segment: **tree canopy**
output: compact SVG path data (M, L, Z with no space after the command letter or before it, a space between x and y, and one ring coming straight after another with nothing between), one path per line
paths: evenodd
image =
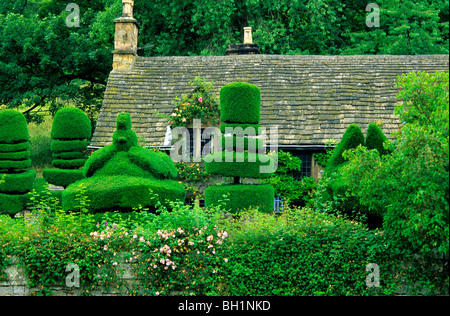
M327 55L350 54L448 54L449 6L446 0L378 0L380 27L369 27L365 22L371 12L366 11L367 1L307 0L197 0L155 1L135 0L134 15L140 25L138 47L155 45L139 52L140 56L225 55L226 44L242 42L244 26L253 27L253 38L263 54L308 54ZM122 5L121 0L76 0L80 15L80 27L69 27L65 22L70 13L65 10L70 1L46 0L0 0L0 106L19 109L29 120L40 121L39 112L45 109L54 115L58 109L68 104L74 104L87 113L94 125L102 100L108 75L112 68L112 52L114 43L114 28L113 19L121 15Z

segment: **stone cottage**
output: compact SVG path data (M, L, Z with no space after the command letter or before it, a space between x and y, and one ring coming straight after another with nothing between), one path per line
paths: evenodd
M278 130L278 149L291 152L302 159L302 170L296 177L313 176L318 178L318 168L311 154L324 150L327 140L332 139L339 141L349 124L357 123L364 132L370 122L383 122L382 128L387 136L400 127L393 110L398 101L396 97L399 89L395 84L398 76L413 71L448 71L449 55L397 56L388 55L326 56L304 56L260 55L257 50L249 49L250 55L232 54L225 56L203 57L142 57L137 54L138 23L133 17L133 0L123 0L124 7L122 17L115 19L115 44L113 69L110 74L96 128L90 148L94 150L111 143L117 115L121 112L129 112L133 122L133 128L146 146L171 150L164 142L167 131L167 122L160 114L172 114L174 97L189 93L191 88L188 83L196 77L203 77L208 81L213 81L218 96L221 86L234 81L244 81L255 84L261 88L261 126L268 128L276 126ZM252 49L251 36L246 28L246 45ZM275 146L269 140L267 150ZM200 145L194 139L194 147Z

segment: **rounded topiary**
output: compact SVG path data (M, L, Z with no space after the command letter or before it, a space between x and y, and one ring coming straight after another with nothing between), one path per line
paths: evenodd
M384 134L379 126L375 123L370 123L367 130L365 145L368 149L377 149L377 150L381 156L387 154L388 152L383 146L384 142L388 139L387 138Z
M52 161L53 169L43 169L43 176L48 183L59 186L66 187L72 183L83 178L81 169L84 165L86 161L86 151L91 135L91 123L89 118L84 112L77 108L73 108L69 107L58 110L54 117L51 134L52 139L51 148L53 160Z
M36 171L29 169L31 166L29 136L28 129L26 120L23 114L14 110L2 110L0 113L0 213L14 214L23 210L26 206L29 199L27 194L32 188L36 175Z
M327 163L326 172L330 173L346 161L342 155L346 150L357 148L360 145L364 145L365 141L364 136L360 128L356 123L351 123L343 135L341 140L334 150L333 154Z
M5 144L15 144L19 143L28 142L29 136L28 128L26 119L23 114L15 110L9 109L5 110L0 110L0 143Z
M54 117L51 134L51 139L66 140L87 140L91 138L91 124L90 120L86 114L80 109L71 107L61 108L63 109L58 110Z
M222 122L229 123L259 124L260 120L260 88L253 84L240 82L233 82L222 87L220 94L220 99L221 113L220 117Z
M131 119L129 113L120 113L117 119L117 128L113 136L113 143L98 150L91 155L84 165L83 172L84 178L68 186L63 194L63 210L74 210L77 206L77 196L84 194L88 197L91 211L96 212L107 210L128 210L139 207L153 207L159 202L167 206L168 201L184 200L186 193L184 186L176 181L177 171L175 165L168 155L162 152L157 152L140 147L137 143L137 136L131 129Z

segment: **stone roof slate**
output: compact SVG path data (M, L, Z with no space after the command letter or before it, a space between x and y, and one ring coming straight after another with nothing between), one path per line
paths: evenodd
M133 128L145 146L163 146L167 123L158 113L171 114L174 108L171 102L182 94L188 94L192 89L188 83L198 76L213 82L218 96L221 87L228 83L236 81L245 81L261 87L261 125L268 129L272 126L278 126L279 146L323 145L329 139L339 140L350 123L358 123L364 133L370 122L383 121L383 130L388 136L400 126L393 109L399 101L395 98L399 90L395 85L398 75L414 71L448 71L449 63L448 55L397 56L389 55L327 56L283 55L241 55L237 56L195 57L138 57L134 69L130 71L111 71L91 146L102 147L111 143L117 115L121 112L130 112L133 124Z

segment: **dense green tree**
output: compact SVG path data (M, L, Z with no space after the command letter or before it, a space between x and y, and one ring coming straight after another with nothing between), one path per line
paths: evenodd
M23 6L16 4L9 7L2 0L0 20L0 103L10 108L20 107L28 120L40 121L39 111L47 107L54 116L57 110L68 103L73 103L86 112L94 123L101 104L108 74L112 67L112 56L114 24L110 22L121 13L115 0L98 0L96 1L76 1L80 9L80 27L68 27L65 20L70 13L65 10L67 3L60 1L23 1Z

